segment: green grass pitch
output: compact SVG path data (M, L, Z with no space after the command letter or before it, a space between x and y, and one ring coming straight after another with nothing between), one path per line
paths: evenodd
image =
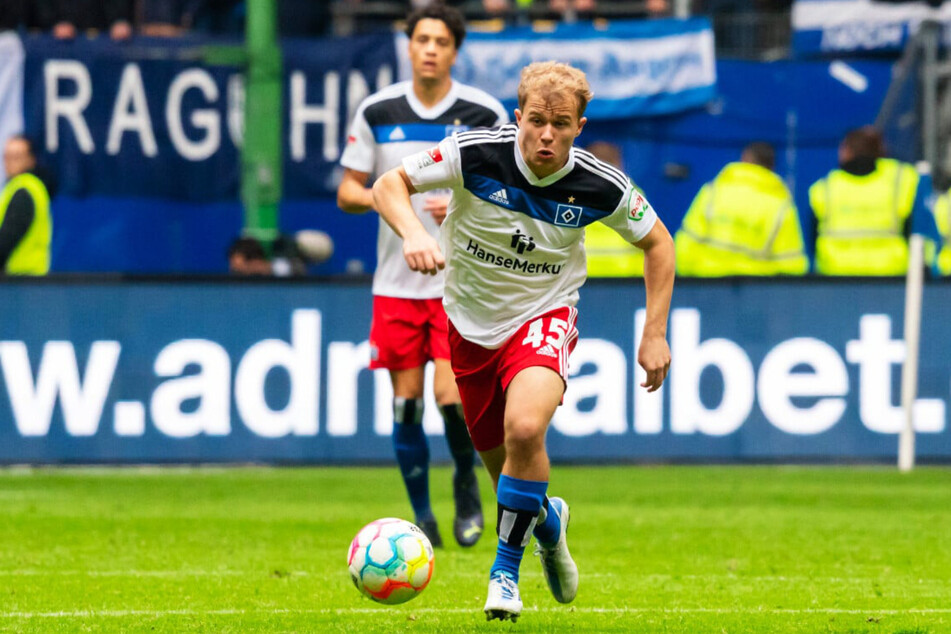
M491 533L470 551L451 544L437 552L433 583L419 598L401 606L381 606L363 598L351 584L345 562L349 540L365 522L384 516L407 516L410 511L395 468L0 469L0 631L27 632L751 632L951 632L951 470L923 468L905 476L885 467L554 467L551 490L572 503L570 543L581 572L580 594L571 606L558 605L548 594L537 560L528 553L523 563L521 588L525 609L518 623L485 622L481 611L495 540ZM450 470L442 466L431 474L437 511L445 537L451 539ZM486 477L481 477L488 516L494 525L495 508Z

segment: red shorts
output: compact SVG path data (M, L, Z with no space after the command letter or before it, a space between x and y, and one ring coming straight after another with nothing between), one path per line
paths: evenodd
M449 359L449 347L447 337L448 320L440 299L413 299L373 296L373 312L369 340L371 348L371 359L369 367L373 369L403 370L419 367L434 359Z
M498 349L488 349L465 340L449 322L449 343L452 353L452 366L460 394L466 421L475 450L486 451L502 445L504 438L505 391L512 380L522 369L536 366L547 367L558 373L564 381L567 377L569 356L577 342L578 332L576 328L577 310L572 307L563 307L544 314L526 323Z

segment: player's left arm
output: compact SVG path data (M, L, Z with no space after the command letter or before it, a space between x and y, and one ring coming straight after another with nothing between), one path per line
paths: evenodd
M638 363L645 369L647 376L646 381L640 385L652 393L660 388L669 371L671 360L670 350L666 337L668 320L675 275L675 253L673 240L666 227L658 217L647 235L634 244L645 252L644 277L646 292L646 319L638 352Z
M429 234L417 215L410 202L410 195L418 193L402 165L384 173L372 186L374 206L380 215L403 240L403 249L404 257L411 270L433 274L445 267L445 260L436 240Z

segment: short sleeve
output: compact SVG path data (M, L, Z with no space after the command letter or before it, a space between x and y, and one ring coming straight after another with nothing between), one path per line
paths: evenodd
M375 169L376 142L372 130L365 117L365 108L361 106L355 116L348 132L347 142L340 163L343 167L366 173L373 173Z
M657 214L644 195L636 189L633 185L629 184L621 202L612 214L602 219L601 222L610 227L627 240L632 243L638 242L647 236L657 220Z
M442 188L454 189L462 185L460 162L460 154L455 136L445 138L436 147L410 155L402 159L402 164L410 181L419 193Z

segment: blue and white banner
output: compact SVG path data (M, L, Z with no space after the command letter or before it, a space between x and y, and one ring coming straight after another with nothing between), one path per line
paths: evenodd
M945 2L936 8L923 1L907 2L882 2L874 0L796 0L792 9L793 50L798 55L858 53L901 50L909 38L916 33L921 23L926 20L934 20L944 24L946 31L951 24L951 2Z
M209 282L118 283L7 281L0 289L0 463L121 462L281 462L350 463L392 460L392 393L387 372L369 370L370 285ZM581 291L578 345L571 357L568 388L547 438L552 459L565 461L656 460L894 460L903 417L899 402L904 288L902 282L831 280L720 281L679 282L670 317L671 373L662 390L649 394L638 385L645 380L635 356L645 317L643 286L629 281L589 283ZM914 407L918 454L922 459L951 461L947 316L939 310L924 311L918 396ZM951 284L929 284L925 290L925 307L951 306ZM429 392L423 425L430 436L442 435L442 422ZM445 442L434 437L431 447L437 460L448 459Z
M243 134L244 81L240 68L213 65L205 61L206 46L223 42L189 38L174 41L139 38L125 44L103 38L65 42L37 35L24 38L25 62L16 35L5 34L0 47L0 123L20 127L37 140L45 158L59 177L61 193L70 196L152 197L206 203L237 198L240 150ZM505 98L512 108L520 69L535 59L562 59L586 70L595 92L588 118L630 117L679 111L705 103L713 96L716 77L710 23L703 19L621 23L600 31L589 26L560 26L548 34L518 29L490 35L473 33L462 48L456 76ZM338 163L351 117L363 97L397 80L397 50L405 57L405 39L395 46L393 33L382 33L354 38L283 41L285 108L265 124L283 127L286 199L304 199L334 194L338 180Z
M522 68L531 62L552 60L569 63L585 72L595 96L586 113L588 119L612 119L667 114L701 106L715 97L716 77L713 32L708 18L694 18L623 22L612 22L603 28L589 24L559 24L549 31L539 32L530 27L512 27L496 33L469 32L458 57L453 77L464 83L476 86L497 97L510 109L517 107L517 88ZM396 48L401 57L401 78L409 78L410 72L404 35Z
M37 140L44 159L57 173L63 195L161 198L203 203L237 199L239 183L239 157L243 134L244 77L238 67L212 65L204 61L206 45L222 43L188 38L178 41L138 39L126 44L103 39L62 42L46 37L27 37L25 41L25 99L21 106L27 133ZM282 126L284 140L285 196L292 199L325 196L336 189L335 171L350 117L362 97L394 81L396 62L392 34L334 40L291 40L283 42L285 83L284 112L277 112L264 125ZM0 78L6 62L0 57Z

